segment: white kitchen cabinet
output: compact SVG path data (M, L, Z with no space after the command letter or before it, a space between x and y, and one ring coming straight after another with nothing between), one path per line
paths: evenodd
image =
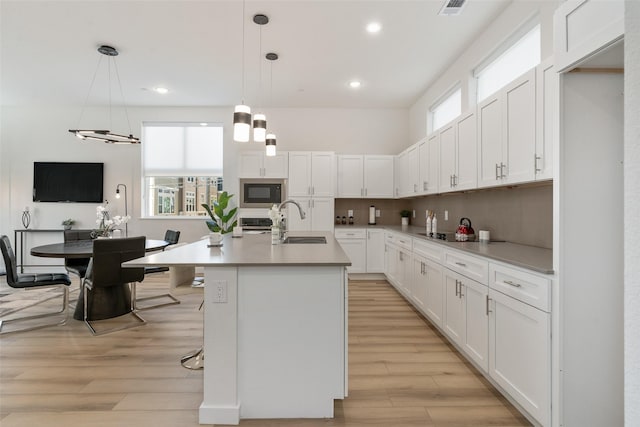
M317 197L333 197L335 193L335 184L334 180L335 176L335 154L332 152L289 152L289 166L288 197L302 197L306 196Z
M366 273L384 273L385 269L385 237L383 229L367 229L366 250Z
M479 143L478 168L478 187L485 187L534 181L535 177L536 119L536 69L534 68L524 74L478 105L478 136Z
M418 195L421 191L421 187L419 184L419 144L414 144L405 150L398 156L399 178L400 182L399 187L399 197L409 197Z
M498 384L533 417L543 425L550 425L551 379L550 352L551 354L550 314L491 289L489 293L489 335L490 357L489 375Z
M426 277L426 297L424 311L428 318L436 325L441 328L443 327L444 317L444 310L445 292L443 280L443 269L441 265L432 261L426 260L424 269Z
M262 151L243 151L238 154L239 158L238 167L238 178L288 178L288 152L279 152L274 156L268 156Z
M338 197L345 198L394 198L394 156L380 155L340 155L338 158Z
M439 189L439 182L440 156L439 151L440 141L439 143L440 133L434 133L427 139L418 143L418 192L425 195L438 193Z
M589 0L569 0L559 5L554 14L554 53L556 64L556 68L560 71L568 70L583 61L605 49L622 38L624 34L624 0L611 0L607 1Z
M348 229L340 228L335 231L336 239L350 260L352 265L347 267L347 273L366 273L367 249L367 235L365 229Z
M440 129L440 145L439 149L440 153L440 169L439 184L440 182L439 192L446 192L453 191L454 187L454 179L456 172L456 142L455 127L453 122Z
M440 142L440 165L439 192L461 191L476 188L477 184L477 147L476 116L474 111L463 114L441 130L439 134Z
M444 329L449 338L457 344L469 358L473 360L484 372L488 372L489 359L488 354L488 318L487 303L488 287L484 285L449 269L444 269L443 276L446 290L445 303Z
M553 62L553 57L539 65L536 70L537 74L536 79L537 83L536 88L536 122L537 120L535 159L535 179L540 180L553 179L553 154L556 137L558 133L559 112L559 76Z
M413 299L413 259L411 251L405 248L400 247L398 250L398 280L401 291L409 300Z
M364 155L364 171L363 175L364 185L364 197L371 198L394 198L394 156L388 155Z
M385 275L390 283L397 289L398 265L398 247L388 242L385 242Z
M291 204L287 205L287 229L293 231L334 231L334 198L304 198L292 197L292 199L298 202L306 214L305 219L301 219L297 207Z

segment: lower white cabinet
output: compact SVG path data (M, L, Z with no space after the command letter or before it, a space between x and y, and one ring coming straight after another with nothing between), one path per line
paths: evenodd
M445 333L484 371L488 372L488 318L487 303L488 287L480 283L445 268L443 275L446 289L444 327Z
M530 414L543 425L550 425L551 385L551 319L549 313L539 308L545 308L546 300L538 298L535 294L545 294L549 285L539 278L536 284L529 273L514 274L514 269L490 267L497 272L496 277L509 274L509 279L491 281L488 299L489 317L489 338L490 358L489 373L492 379L497 383ZM496 290L494 286L505 285L507 290L512 289L513 297ZM536 305L525 304L519 299L525 300Z
M426 260L424 269L426 277L426 290L425 313L435 325L442 327L444 319L444 306L445 292L443 280L443 268L438 263Z
M366 250L366 273L384 273L385 269L384 229L367 229Z
M338 242L351 261L352 265L347 267L346 269L348 273L366 273L366 239L337 239Z

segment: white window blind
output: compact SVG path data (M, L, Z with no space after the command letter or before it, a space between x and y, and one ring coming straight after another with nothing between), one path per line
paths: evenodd
M506 85L530 69L536 66L540 63L541 52L540 43L540 24L536 26L515 42L509 45L489 58L475 70L474 74L477 80L477 102L480 102Z
M206 126L196 124L145 124L143 128L142 146L143 150L143 167L145 176L222 176L223 168L223 127L218 125Z

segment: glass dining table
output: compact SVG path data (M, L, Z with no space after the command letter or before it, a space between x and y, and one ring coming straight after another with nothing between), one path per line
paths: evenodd
M88 314L89 320L101 320L120 316L131 311L131 296L129 287L126 283L116 286L95 288L88 299L88 305L90 309ZM29 251L32 256L51 258L90 258L93 253L93 240L79 240L62 243L55 243L34 247ZM164 240L146 239L145 247L146 252L159 251L169 246L170 242ZM80 285L80 292L73 317L77 320L83 320L84 316L83 287Z

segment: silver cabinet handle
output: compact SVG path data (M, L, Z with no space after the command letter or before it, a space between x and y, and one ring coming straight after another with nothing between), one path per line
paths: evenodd
M460 281L460 289L459 296L460 298L464 297L464 295L462 291L464 285L463 282Z
M495 178L497 181L500 177L498 173L498 170L500 166L499 166L497 162L495 165Z
M314 195L315 193L315 188L313 185L311 188L311 194Z
M366 187L364 190L364 195L367 196L368 194L368 190Z
M500 165L500 178L504 178L507 176L504 174L504 170L503 170L506 166L508 166L501 162Z
M514 287L519 288L522 286L521 284L506 280L506 281L503 282Z
M487 294L486 297L486 315L489 316L490 311L491 313L490 306L490 300L491 300Z
M464 263L459 262L455 262L455 264L462 267L466 267L466 264Z
M538 160L540 160L543 158L540 156L536 156L538 155L534 154L534 171L537 175L537 173L542 171L542 169L538 168Z
M311 188L313 187L309 186L308 189L308 195L311 195L312 194L312 190Z
M454 187L458 185L458 177L455 173L453 176L453 181Z
M413 189L414 193L417 192L417 184L414 183L413 185Z
M427 191L428 187L427 185L427 181L424 181L423 184L423 191Z
M459 295L458 287L459 283L459 282L456 278L455 282L456 286L455 291L456 292L455 296L458 297Z
M450 175L450 187L454 186L453 185L453 175Z

